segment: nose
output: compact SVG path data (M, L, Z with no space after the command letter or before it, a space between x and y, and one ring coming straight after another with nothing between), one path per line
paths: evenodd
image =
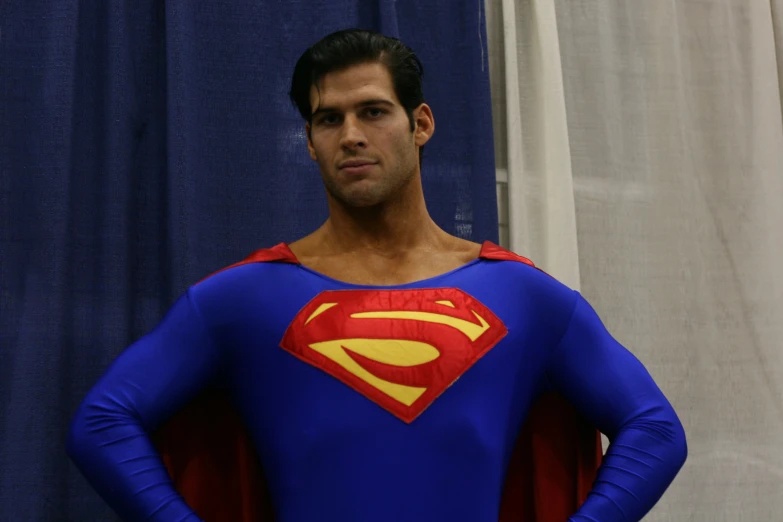
M342 134L340 142L341 147L352 150L356 148L362 148L366 146L367 140L359 123L354 115L349 115L344 118L342 129Z

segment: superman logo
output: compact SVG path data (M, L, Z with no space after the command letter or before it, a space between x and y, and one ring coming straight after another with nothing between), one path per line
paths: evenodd
M507 328L488 308L467 293L455 288L432 289L327 291L319 294L299 312L287 329L280 346L302 360L333 376L409 424L465 372L506 335Z

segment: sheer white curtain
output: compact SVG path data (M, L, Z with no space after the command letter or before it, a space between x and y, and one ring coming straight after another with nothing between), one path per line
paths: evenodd
M783 0L685 0L673 1L605 0L486 0L503 242L574 288L579 288L595 306L615 336L644 362L680 414L689 438L690 460L646 521L783 521L783 116L780 91L783 84Z

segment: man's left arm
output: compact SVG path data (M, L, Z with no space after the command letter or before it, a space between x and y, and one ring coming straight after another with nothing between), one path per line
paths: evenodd
M639 360L615 340L608 332L591 306L577 292L577 299L569 325L551 355L546 374L554 388L567 399L611 441L588 498L568 522L638 522L659 500L685 462L687 451L684 429L672 407Z

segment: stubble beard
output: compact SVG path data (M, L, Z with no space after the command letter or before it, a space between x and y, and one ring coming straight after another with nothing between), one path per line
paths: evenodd
M332 175L322 175L325 187L330 196L345 206L351 208L366 208L379 205L394 198L401 193L404 189L413 179L415 175L415 166L399 164L395 172L390 172L383 173L378 177L350 182L343 185L337 183Z

